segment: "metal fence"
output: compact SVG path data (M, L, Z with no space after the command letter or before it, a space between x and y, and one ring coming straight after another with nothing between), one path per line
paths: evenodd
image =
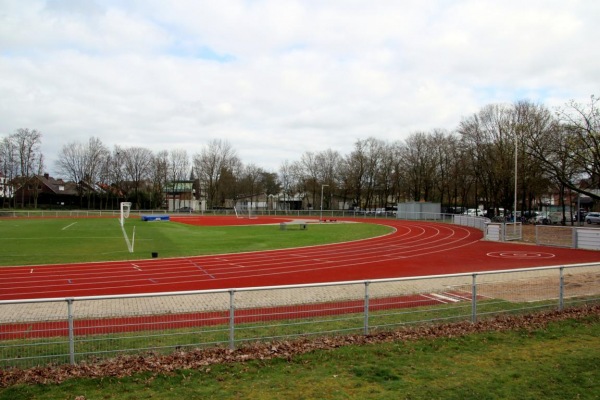
M536 244L549 246L573 248L593 250L600 250L600 229L588 226L584 227L553 225L537 225L535 231L536 235Z
M367 334L413 324L418 324L478 320L505 313L529 313L541 310L553 310L600 301L600 263L516 270L320 284L136 295L9 301L0 301L0 368L27 367L52 363L57 364L91 362L125 353L164 352L214 346L233 348L249 342L281 340L302 336L321 336L350 333Z
M454 216L474 218L463 214L423 213L402 212L398 214L393 211L343 210L326 210L314 209L312 210L252 210L252 216L275 216L297 218L329 218L334 217L367 218L385 219L385 218L429 221L452 222ZM0 217L9 218L19 218L42 217L48 218L59 217L116 217L120 215L120 210L6 210L0 210ZM130 217L138 217L149 214L154 215L168 214L182 216L236 216L234 209L222 209L191 212L183 212L167 211L163 209L157 210L130 210Z

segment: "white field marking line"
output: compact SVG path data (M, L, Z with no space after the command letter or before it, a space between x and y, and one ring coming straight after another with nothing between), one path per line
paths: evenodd
M73 223L62 228L62 230L65 230L76 224L78 222L73 222Z
M427 295L423 294L420 294L420 296L424 297L430 300L436 301L445 304L449 303L443 299L433 296L434 294Z
M449 301L450 302L460 302L460 300L455 298L440 294L434 293L429 294L434 297Z
M131 243L129 239L125 230L124 225L121 225L121 229L128 249L131 254L133 251Z
M464 293L468 293L468 297L467 295L462 295L458 293L453 292L451 295L451 296L455 296L453 297L465 300L470 301L472 297L469 295L472 293L466 292Z

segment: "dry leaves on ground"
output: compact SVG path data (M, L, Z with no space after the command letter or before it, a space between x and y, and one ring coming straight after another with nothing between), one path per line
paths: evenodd
M234 350L219 348L196 349L192 351L180 351L166 355L151 353L136 355L124 355L108 360L101 360L73 365L46 366L27 369L0 369L0 387L6 387L17 384L38 384L59 383L71 378L120 377L131 376L138 373L148 372L154 374L169 373L177 370L194 369L210 371L210 365L277 358L291 359L293 356L317 350L326 350L348 345L356 345L397 341L408 341L444 337L458 337L481 332L516 330L522 329L529 330L541 329L551 322L569 319L579 319L591 316L600 316L600 304L572 309L519 316L504 315L476 323L463 322L412 327L366 335L352 335L316 338L301 338L297 340L250 344Z

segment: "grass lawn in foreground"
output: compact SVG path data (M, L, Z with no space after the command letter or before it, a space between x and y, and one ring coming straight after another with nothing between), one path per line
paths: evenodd
M117 218L90 218L0 219L0 266L7 266L102 261L144 259L150 258L156 252L161 258L168 257L231 253L298 247L357 240L391 233L391 228L380 225L358 223L344 224L309 224L307 230L291 229L283 231L276 225L222 226L196 226L173 222L145 222L133 217L126 221L125 230L130 242L135 228L134 252L130 253Z
M487 332L458 337L448 337L342 347L331 350L321 350L287 359L277 359L209 366L199 370L180 370L158 375L142 374L127 378L71 379L59 385L21 385L0 389L0 399L20 400L31 399L102 399L116 400L165 399L367 399L516 399L527 400L598 399L600 391L600 319L596 315L580 320L568 320L550 323L546 328L532 331L519 330L499 332Z

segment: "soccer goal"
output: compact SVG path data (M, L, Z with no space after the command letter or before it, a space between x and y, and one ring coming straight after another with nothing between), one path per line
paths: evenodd
M247 219L253 219L257 218L256 215L256 211L249 207L248 208L244 210L240 210L239 211L237 207L234 207L234 211L237 218L240 219L244 218Z
M129 218L131 207L132 202L121 202L120 205L120 222L121 226L124 226L125 221L128 217Z
M131 202L120 202L120 215L119 220L123 235L129 251L130 253L134 253L135 229L135 225L133 228L132 239L130 241L125 229L125 220L129 217L131 209Z

